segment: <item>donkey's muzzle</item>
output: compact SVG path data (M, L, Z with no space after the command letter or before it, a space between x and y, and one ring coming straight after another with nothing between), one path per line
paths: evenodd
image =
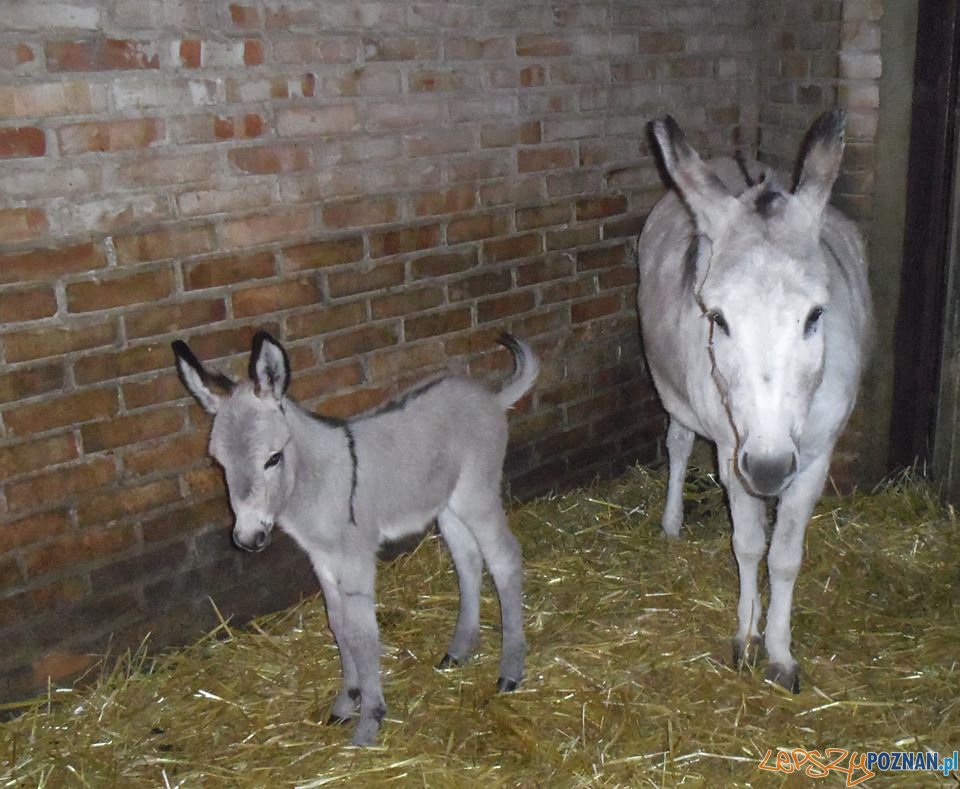
M248 552L254 553L259 552L266 548L270 541L270 528L264 528L255 531L249 534L240 535L236 529L233 530L232 538L234 545L239 548Z
M798 468L798 461L796 451L779 455L764 455L756 456L745 451L740 454L738 463L741 473L751 490L759 496L776 496L793 480Z

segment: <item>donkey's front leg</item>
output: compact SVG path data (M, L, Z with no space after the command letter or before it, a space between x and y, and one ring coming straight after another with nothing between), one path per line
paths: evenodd
M337 643L342 668L342 684L341 689L333 705L328 724L340 724L355 716L360 707L361 694L356 663L345 636L344 608L340 589L334 576L319 560L313 560L314 568L321 585L327 610L330 628Z
M733 640L733 663L736 668L744 660L753 661L761 643L758 626L762 611L758 585L758 568L766 547L765 528L766 519L765 502L749 493L744 487L736 473L732 469L732 460L723 461L724 456L732 459L732 455L719 454L721 477L727 490L733 526L733 547L739 570L740 592L738 607L738 631Z
M337 571L339 588L343 606L343 624L344 638L355 663L360 691L360 715L352 739L352 744L361 746L374 744L387 711L382 692L379 669L380 648L375 609L375 585L376 555L372 553L343 560Z
M767 678L795 693L799 692L799 667L791 653L791 614L793 589L802 559L805 531L814 507L821 494L829 467L830 454L829 450L804 468L781 496L768 557L768 569L770 581L770 598L765 635L765 642L768 658Z

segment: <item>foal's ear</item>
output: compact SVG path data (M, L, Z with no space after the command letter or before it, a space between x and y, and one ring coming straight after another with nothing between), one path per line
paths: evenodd
M221 373L208 371L184 342L177 340L172 343L172 349L175 355L177 371L181 381L208 414L215 414L219 409L223 401L230 393L235 383Z
M268 333L260 330L254 337L249 367L249 373L251 378L257 386L260 392L269 392L278 400L282 399L286 392L290 382L290 366L288 357L283 347Z
M737 211L739 204L712 170L706 165L698 154L689 144L683 132L673 118L667 115L650 123L650 132L659 150L663 166L692 213L698 230L709 238L715 239Z
M797 198L803 202L818 221L829 199L832 188L840 169L844 147L845 113L839 109L822 114L812 125L805 138L798 164L799 173L794 193Z

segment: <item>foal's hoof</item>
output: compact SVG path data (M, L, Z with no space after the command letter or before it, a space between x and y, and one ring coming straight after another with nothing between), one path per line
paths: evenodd
M446 653L436 667L441 670L445 670L460 667L461 663L460 660Z
M735 669L746 668L754 668L761 657L763 653L763 640L758 636L752 636L745 642L736 637L732 641L732 664Z
M502 693L511 692L515 690L519 687L519 681L514 680L504 677L499 677L497 683L497 690Z
M765 676L766 679L790 691L794 694L799 694L800 690L799 673L799 666L788 667L781 664L771 663L767 668Z

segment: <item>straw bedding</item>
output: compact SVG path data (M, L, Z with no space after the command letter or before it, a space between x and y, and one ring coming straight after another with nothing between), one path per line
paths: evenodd
M737 671L730 667L730 637L734 629L737 580L722 492L709 474L693 475L687 486L685 532L678 544L663 540L658 525L665 489L663 474L635 468L621 479L514 507L510 523L525 546L528 676L518 693L495 694L499 642L495 594L485 581L482 637L478 657L459 670L437 671L456 617L457 587L450 561L438 537L427 537L415 551L380 567L378 615L382 629L384 688L390 710L378 747L365 750L348 747L349 727L324 726L338 683L339 664L321 600L313 599L239 629L226 622L190 648L152 657L147 647L108 668L92 686L56 689L0 728L0 786L298 786L381 785L449 787L808 785L811 779L758 769L768 749L934 750L947 755L960 745L960 605L960 535L952 510L943 510L925 484L907 475L868 495L823 498L808 533L807 553L795 595L794 652L803 665L802 692L796 697L762 680L762 669ZM868 785L957 785L933 772L880 775ZM833 773L821 785L842 786L845 779Z

